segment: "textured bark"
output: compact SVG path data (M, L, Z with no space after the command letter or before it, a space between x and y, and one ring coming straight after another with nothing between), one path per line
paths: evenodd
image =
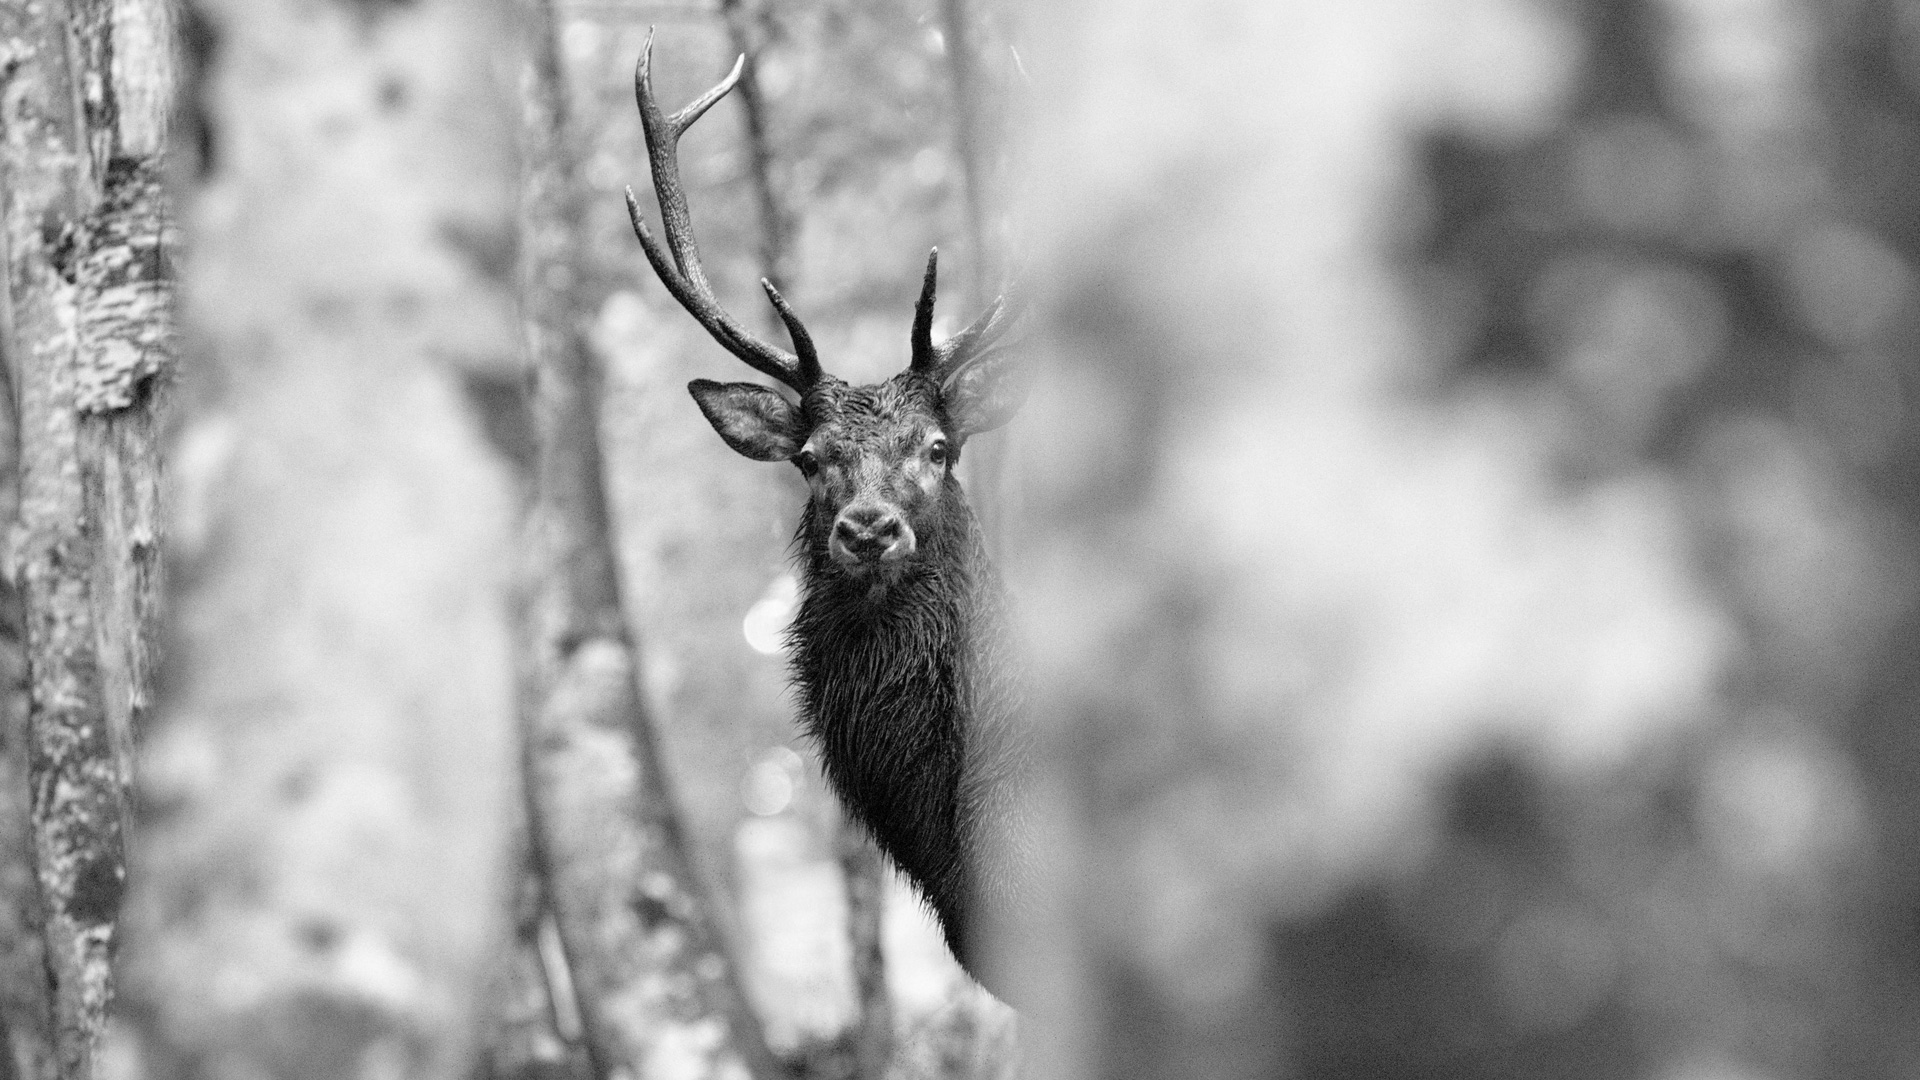
M16 568L25 608L30 684L30 783L34 857L59 1074L91 1077L113 994L111 961L116 920L125 877L124 848L131 739L129 703L144 698L144 665L149 621L117 615L151 603L151 589L120 588L132 565L151 563L151 520L141 524L141 551L125 552L126 503L144 477L149 518L156 465L149 441L118 448L100 440L80 413L124 409L164 361L168 329L157 183L135 163L112 161L117 142L109 3L77 0L70 4L18 5L8 11L17 32L6 114L9 281L22 432L22 501ZM101 403L96 385L122 367L129 369L121 400ZM104 505L110 484L118 506Z
M34 534L18 533L10 573L24 597L45 598L53 521L65 506L77 505L77 479L60 473L72 427L61 426L45 380L71 346L71 289L54 266L53 248L62 224L79 211L78 176L83 165L77 146L61 5L43 2L0 4L0 224L5 261L5 350L21 422L21 502L40 524ZM26 723L9 731L10 792L16 792L23 854L35 872L23 880L10 872L6 880L19 891L8 897L18 936L9 936L7 963L10 1054L33 1076L51 1075L55 1060L47 974L57 969L71 972L65 948L52 957L46 952L39 881L41 785L46 762L33 728L46 726L46 711L29 707ZM22 642L40 655L29 660L29 701L54 655L31 643L32 631L22 626ZM40 581L29 582L27 571L36 562Z
M166 258L167 208L156 161L118 158L109 170L103 200L82 233L87 251L76 259L79 352L73 399L84 520L95 533L90 593L96 637L99 688L114 765L124 787L132 783L134 744L151 704L160 584L159 547L161 463L157 437L164 415L173 349L171 280Z
M475 1080L591 1080L590 1063L581 1044L581 1034L563 957L550 971L541 940L553 927L543 881L530 865L519 874L521 888L516 907L513 948L500 977L500 990L487 1012L484 1057Z
M549 888L578 997L595 1074L652 1077L773 1077L780 1074L743 992L691 863L650 716L639 688L636 652L622 610L604 488L598 430L599 385L579 323L592 306L581 296L579 200L550 5L537 2L538 38L526 102L527 170L523 191L522 273L527 349L534 368L538 458L529 575L534 688L527 735L528 786L536 852Z
M0 1069L10 1075L35 1080L50 1074L52 1066L46 972L39 916L40 903L33 870L28 769L26 662L18 596L10 581L0 585L0 686L0 800L0 899L0 1021L6 1028L0 1050Z
M159 157L166 148L176 101L180 62L178 32L179 0L113 0L111 24L112 44L111 55L118 155L136 159Z
M166 634L157 707L140 748L142 791L121 969L127 1059L151 1077L468 1077L474 1064L479 1019L508 937L514 692L508 596L514 507L509 470L488 440L477 392L516 369L510 276L515 177L512 65L517 32L506 0L427 0L401 5L234 0L201 4L191 14L196 162L178 201L192 254L183 278L184 356L168 513ZM143 505L140 487L102 470L103 521ZM103 444L126 448L150 434L113 423L116 378L101 378ZM148 658L115 660L136 673Z

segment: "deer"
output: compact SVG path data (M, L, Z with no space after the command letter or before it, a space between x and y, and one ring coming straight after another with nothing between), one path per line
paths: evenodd
M796 466L809 492L792 544L800 585L798 610L787 632L789 672L802 730L817 745L828 785L932 910L956 960L989 988L973 939L978 922L1020 906L1026 849L1018 796L1028 754L1018 721L1022 682L1008 634L1005 588L986 551L982 529L954 472L968 438L1007 424L1022 404L1024 380L1003 337L1019 315L1003 293L964 329L937 345L932 338L939 248L930 251L911 327L909 365L885 381L857 386L825 372L809 332L771 280L759 282L793 345L790 352L755 336L719 304L701 264L678 165L678 139L742 77L744 54L721 82L669 117L656 103L650 79L651 31L635 69L635 89L665 241L654 238L631 187L625 192L632 227L650 265L666 289L721 347L792 394L758 383L694 379L687 389L724 444L748 459Z

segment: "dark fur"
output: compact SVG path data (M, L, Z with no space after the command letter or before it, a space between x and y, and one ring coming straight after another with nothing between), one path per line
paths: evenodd
M1021 752L1012 722L1019 690L1005 631L1003 587L986 554L980 527L949 464L930 494L901 465L931 429L941 430L956 449L966 436L946 413L939 390L925 377L908 372L878 385L854 387L830 377L806 395L796 427L828 456L900 507L918 538L917 552L895 568L849 568L833 560L827 544L835 519L853 488L818 480L794 540L802 587L800 610L789 631L791 668L804 728L819 743L830 785L932 905L956 957L978 978L968 942L974 914L980 906L1012 904L1016 875L983 868L1002 865L1018 835L1010 806Z
M745 57L720 84L671 117L658 107L650 84L651 34L636 67L635 86L666 243L653 238L631 189L626 200L635 234L661 282L714 339L746 364L802 395L798 406L765 384L695 380L688 389L720 437L738 453L758 461L792 460L810 480L811 497L796 538L802 577L801 608L790 631L792 667L805 729L820 742L830 784L934 907L955 955L978 977L967 946L980 914L1011 904L1026 861L1016 814L1017 765L1025 760L1012 719L1017 697L1006 643L1001 586L985 554L978 524L951 469L966 439L1010 420L1023 398L1022 366L999 341L1017 320L1018 308L997 297L973 323L937 346L933 340L938 252L930 251L912 326L909 369L882 383L855 387L824 373L812 338L770 280L761 283L794 344L791 354L757 339L723 312L702 271L679 176L677 146L682 133L737 83Z

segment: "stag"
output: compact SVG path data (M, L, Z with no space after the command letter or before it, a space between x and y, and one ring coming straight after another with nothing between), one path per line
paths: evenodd
M790 461L810 490L794 542L801 584L799 609L787 635L802 728L818 744L829 784L934 910L955 957L978 978L981 972L970 951L969 931L982 914L1014 905L1023 846L1013 797L1024 755L1014 722L1018 684L1003 625L1004 595L976 518L953 471L968 438L1007 423L1020 404L1020 379L1001 341L1015 314L1001 296L973 324L940 344L932 341L938 251L931 251L913 320L907 369L880 383L856 386L825 372L806 328L770 280L760 282L792 342L792 353L757 338L719 305L701 265L677 163L678 138L738 82L744 56L721 82L672 116L662 114L650 85L651 34L635 69L635 86L666 245L651 234L631 189L626 194L632 225L647 258L665 287L724 349L790 390L797 401L761 383L694 380L688 389L709 423L732 450L755 461Z

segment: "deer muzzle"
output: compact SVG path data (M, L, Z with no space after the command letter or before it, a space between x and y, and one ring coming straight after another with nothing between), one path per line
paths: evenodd
M894 562L912 555L917 547L915 534L898 510L885 504L866 503L849 506L837 516L829 542L829 552L835 561L848 565Z

